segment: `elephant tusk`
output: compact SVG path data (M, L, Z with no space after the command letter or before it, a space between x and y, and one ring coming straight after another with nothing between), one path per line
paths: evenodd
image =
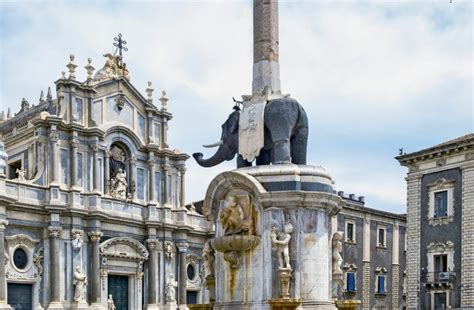
M203 147L208 148L217 147L223 144L223 141L221 140L217 142L212 144L204 145L203 146Z

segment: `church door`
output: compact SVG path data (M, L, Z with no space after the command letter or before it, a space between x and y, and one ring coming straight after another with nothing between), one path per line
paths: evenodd
M20 310L29 310L33 309L32 306L32 284L26 284L8 283L8 293L7 302L13 309Z
M129 305L128 298L128 276L110 275L108 277L108 295L112 295L113 300L116 308L116 310L128 310L128 303Z

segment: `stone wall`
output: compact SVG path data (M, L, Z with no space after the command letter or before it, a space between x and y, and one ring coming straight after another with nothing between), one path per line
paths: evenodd
M462 284L461 291L461 307L474 307L474 162L469 165L462 168L462 247L462 251L461 255L462 259L461 274L461 280Z

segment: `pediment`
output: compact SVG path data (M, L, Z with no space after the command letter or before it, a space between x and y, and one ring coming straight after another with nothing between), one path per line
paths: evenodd
M147 260L149 254L145 246L136 240L132 238L124 237L117 237L105 241L101 243L100 248L100 252L102 257L117 258L131 260Z

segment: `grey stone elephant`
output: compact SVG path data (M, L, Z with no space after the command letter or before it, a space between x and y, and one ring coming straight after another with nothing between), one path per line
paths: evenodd
M268 101L265 108L264 119L264 145L256 159L256 164L261 165L289 163L299 164L303 165L306 164L306 158L308 134L308 121L306 113L302 106L295 100L291 98L279 98ZM232 160L238 152L240 111L237 107L230 115L222 126L221 141L210 145L204 145L204 147L218 147L216 153L208 159L204 159L202 153L194 153L193 156L199 165L206 167L213 167L225 161ZM247 161L239 154L237 160L237 168L253 165Z

